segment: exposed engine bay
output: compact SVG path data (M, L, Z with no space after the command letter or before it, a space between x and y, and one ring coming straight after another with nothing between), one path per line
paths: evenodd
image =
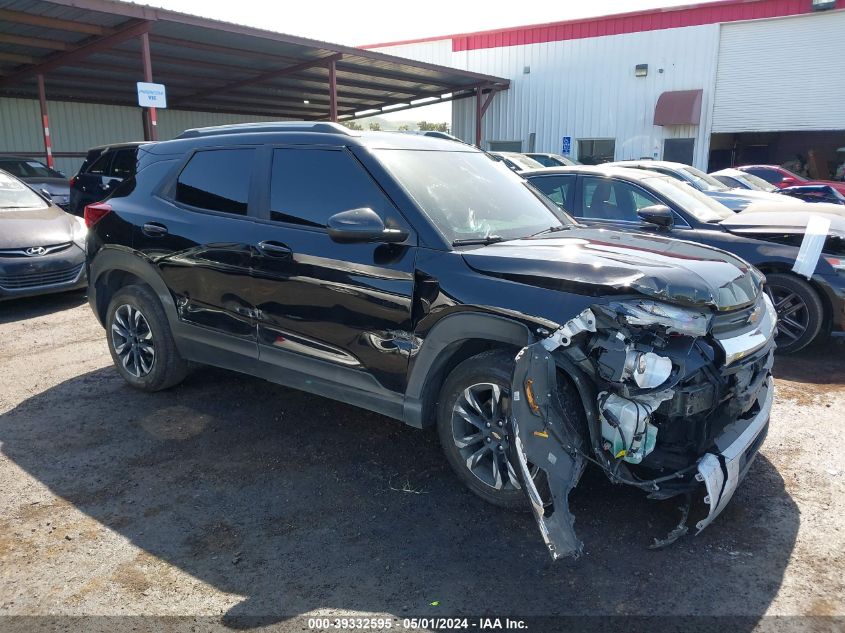
M654 547L665 546L689 531L686 524L694 492L700 494L707 514L694 525L699 532L725 508L765 437L773 394L771 374L777 313L767 294L761 292L754 303L737 310L718 312L678 306L651 299L616 301L591 306L553 332L541 331L539 340L518 352L513 376L511 414L514 439L510 446L511 458L552 558L580 555L583 545L576 535L567 499L589 461L602 469L612 482L639 487L657 500L683 496L685 500L680 523L666 539L655 539ZM549 490L545 497L530 475L532 465L546 472ZM572 414L583 407L586 416Z

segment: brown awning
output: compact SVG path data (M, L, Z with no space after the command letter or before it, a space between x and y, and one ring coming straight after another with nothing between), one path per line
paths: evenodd
M662 126L677 125L698 125L700 121L703 90L672 91L662 93L657 102L654 115L654 125Z

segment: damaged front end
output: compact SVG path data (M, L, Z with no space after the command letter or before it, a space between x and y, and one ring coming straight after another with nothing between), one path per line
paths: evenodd
M583 546L575 533L568 505L568 493L575 487L588 460L600 467L613 482L640 487L654 500L682 496L686 501L681 522L666 540L655 540L655 546L667 545L685 533L690 500L695 493L702 493L707 515L695 524L700 532L723 510L753 459L766 434L773 393L771 376L776 316L770 297L761 291L755 303L736 310L715 313L706 309L682 307L646 298L595 304L553 332L540 332L542 338L517 354L512 386L511 421L514 436L510 455L552 558L580 555ZM548 493L529 474L533 465L546 472Z

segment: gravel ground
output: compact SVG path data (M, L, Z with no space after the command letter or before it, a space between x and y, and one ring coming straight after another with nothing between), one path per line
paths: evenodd
M459 485L442 458L435 435L362 410L225 371L201 368L175 390L152 395L135 392L112 369L103 333L81 294L0 303L0 615L207 615L224 624L249 615L280 623L301 614L484 615L748 615L752 622L764 615L845 615L845 456L845 348L832 342L776 363L777 392L769 439L726 512L698 537L689 536L661 552L646 549L653 537L665 535L677 519L676 502L653 503L633 489L613 486L590 469L571 498L577 529L587 546L583 558L551 564L532 518L486 505Z

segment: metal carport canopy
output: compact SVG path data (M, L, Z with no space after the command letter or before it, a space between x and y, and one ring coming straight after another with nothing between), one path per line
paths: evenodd
M43 82L50 99L120 105L137 105L136 80L166 84L168 108L309 120L337 120L420 106L436 102L475 96L480 104L482 92L491 95L510 86L507 79L415 61L380 53L261 30L142 5L104 0L0 0L0 96L33 98L44 97ZM150 136L155 139L154 113Z

